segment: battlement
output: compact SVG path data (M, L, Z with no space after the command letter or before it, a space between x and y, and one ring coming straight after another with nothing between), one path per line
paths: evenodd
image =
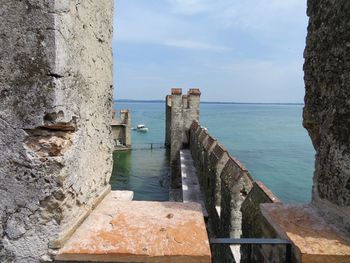
M189 89L188 94L188 95L201 96L201 92L200 89L196 88L192 88L194 89Z
M178 108L180 107L184 109L194 108L198 108L199 110L199 105L200 101L199 101L201 94L200 89L196 88L189 89L187 93L188 94L183 94L181 88L172 88L171 91L171 95L167 95L166 98L166 105L169 107L174 107Z

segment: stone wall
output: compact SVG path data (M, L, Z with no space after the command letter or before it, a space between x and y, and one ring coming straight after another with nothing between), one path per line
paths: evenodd
M167 95L165 101L166 101L165 106L166 117L165 130L165 146L168 148L170 148L171 144L170 136L171 116L171 95Z
M304 113L304 125L309 133L316 151L316 159L312 203L323 211L324 215L330 222L335 223L349 233L350 225L350 107L350 32L349 28L350 20L350 1L346 0L335 1L331 0L309 0L307 11L309 18L308 32L304 66L306 91Z
M111 49L113 0L91 1L25 1L3 0L0 4L0 56L2 60L0 68L0 262L36 262L50 259L49 248L57 248L84 217L102 194L109 189L108 183L111 172L111 142L110 121L112 101L112 56Z

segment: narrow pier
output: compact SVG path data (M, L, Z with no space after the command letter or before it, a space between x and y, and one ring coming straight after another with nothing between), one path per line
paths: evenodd
M204 198L200 188L200 183L199 185L197 170L194 164L190 150L186 149L184 149L180 151L181 177L182 181L182 194L184 203L193 202L201 204L203 215L206 219L208 216L207 210L206 210Z

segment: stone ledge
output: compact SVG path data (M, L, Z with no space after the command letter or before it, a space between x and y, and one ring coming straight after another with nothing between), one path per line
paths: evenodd
M61 248L66 241L71 237L76 230L84 221L90 214L93 210L94 208L98 206L98 205L111 191L111 186L108 184L98 195L97 197L90 202L82 213L76 220L76 221L72 223L71 227L65 231L61 233L57 239L50 241L49 246L50 248L57 249Z
M185 263L200 262L207 263L211 262L211 257L209 243L200 204L192 203L152 202L138 201L122 201L114 200L109 194L77 230L72 237L57 254L56 260L63 261L89 261L122 262L180 262Z
M343 236L343 234L325 221L319 214L316 208L310 205L298 204L289 204L276 203L272 204L261 204L261 210L264 217L275 230L281 238L285 238L291 240L296 249L295 248L296 258L303 263L343 263L350 262L350 243L347 237Z

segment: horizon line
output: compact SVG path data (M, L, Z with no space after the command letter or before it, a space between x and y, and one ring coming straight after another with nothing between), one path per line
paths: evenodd
M206 104L266 104L285 105L304 105L304 102L237 102L231 101L227 102L221 101L202 101L199 103ZM165 100L163 99L151 99L147 100L133 99L113 99L113 102L128 102L143 103L141 102L148 103L165 103Z

